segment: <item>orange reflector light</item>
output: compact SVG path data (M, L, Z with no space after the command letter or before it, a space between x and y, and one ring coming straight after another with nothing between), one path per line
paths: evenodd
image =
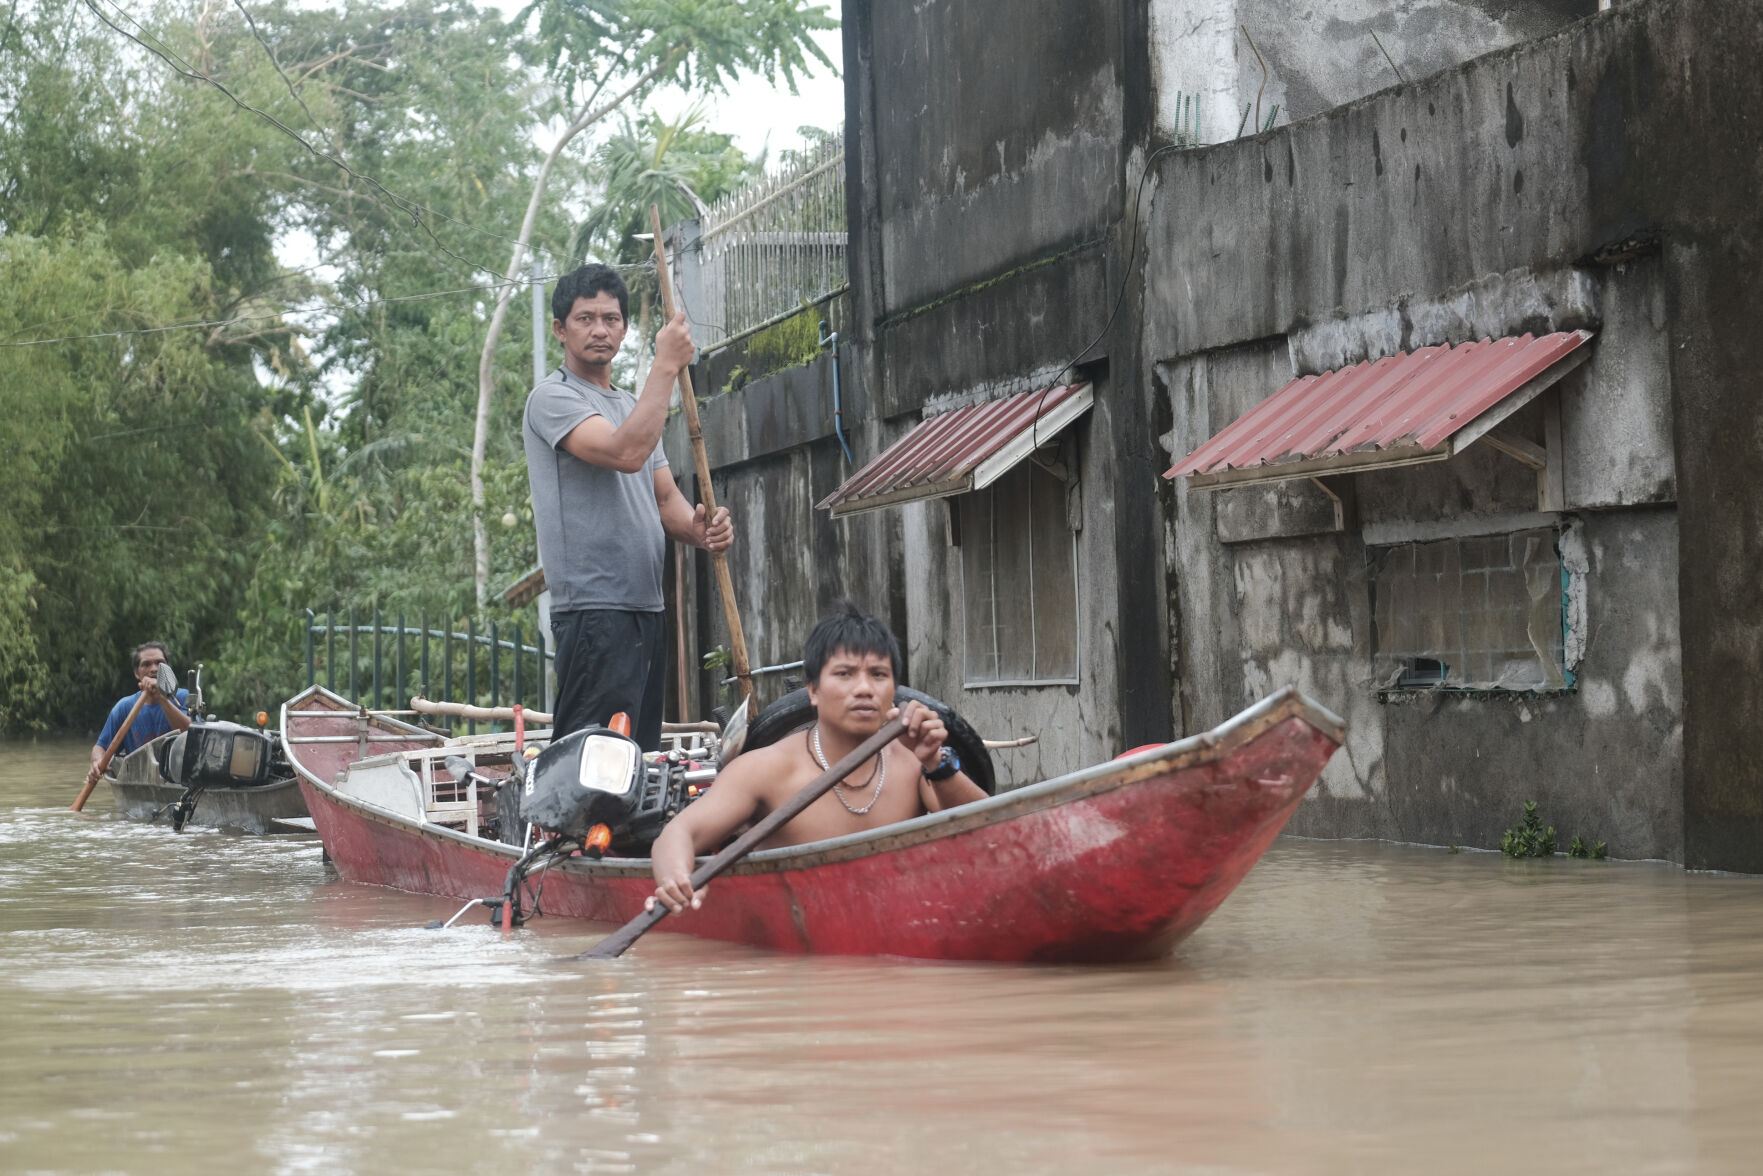
M266 726L269 719L267 712L263 711L259 711L256 715L256 723L261 727Z
M585 849L597 858L609 848L611 837L610 827L602 823L594 826L589 832L585 840Z
M622 736L629 737L631 730L631 722L628 713L620 711L614 714L608 724L609 729Z

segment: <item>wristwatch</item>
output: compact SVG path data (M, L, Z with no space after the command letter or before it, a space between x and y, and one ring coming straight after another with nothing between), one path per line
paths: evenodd
M938 783L948 779L962 770L961 760L952 747L946 744L942 748L937 765L933 768L923 769L922 774L929 782Z

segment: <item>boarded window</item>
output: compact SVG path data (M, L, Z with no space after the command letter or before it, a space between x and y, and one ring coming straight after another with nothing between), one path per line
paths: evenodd
M956 499L963 585L965 647L964 678L967 685L1071 683L1077 681L1077 628L1076 545L1067 510L1068 489L1061 480L1030 462L1024 462L991 486Z
M1565 688L1563 575L1556 530L1540 529L1493 536L1441 540L1376 549L1372 554L1377 680L1388 687L1532 690Z

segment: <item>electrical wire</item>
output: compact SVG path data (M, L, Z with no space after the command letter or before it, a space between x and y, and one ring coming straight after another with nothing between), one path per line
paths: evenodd
M1128 253L1126 267L1109 317L1094 339L1059 370L1040 394L1031 431L1031 451L1039 447L1038 428L1046 396L1060 385L1060 380L1075 367L1108 336L1118 316L1140 252L1138 244L1139 223L1145 186L1152 171L1152 164L1161 156L1179 149L1181 144L1172 142L1156 149L1146 158L1132 206L1132 226L1128 236Z
M431 300L444 297L529 285L535 282L542 284L558 280L563 274L549 274L530 280L505 281L415 294L371 299L350 303L334 303L292 308L276 312L246 315L214 320L192 320L152 327L15 341L0 341L0 348L13 348L112 338L127 338L187 329L217 328L247 323L270 322L292 315L335 313L370 309L378 306ZM610 267L621 271L652 270L652 263L619 265Z
M308 107L287 75L280 65L273 50L261 34L254 18L241 0L234 0L235 6L243 16L253 37L264 50L265 55L283 81L290 94L301 108L315 129L322 131L323 126Z

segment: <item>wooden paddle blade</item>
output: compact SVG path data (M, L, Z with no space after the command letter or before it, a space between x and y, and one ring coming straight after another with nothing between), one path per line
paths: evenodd
M749 722L750 698L744 698L733 716L723 729L720 737L717 764L719 770L744 750Z
M597 960L618 958L639 938L666 917L668 912L666 907L657 902L653 910L645 911L592 948L572 958L579 960Z
M85 804L96 787L97 779L95 776L91 781L83 784L82 789L70 807L70 812L81 813Z

